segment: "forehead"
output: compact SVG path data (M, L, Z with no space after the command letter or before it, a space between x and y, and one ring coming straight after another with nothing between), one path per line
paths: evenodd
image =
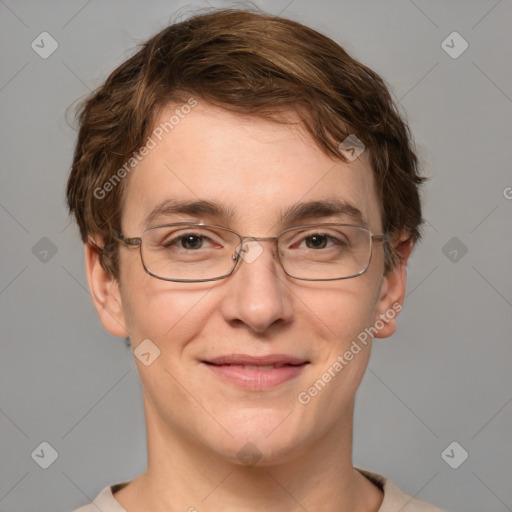
M244 116L221 109L199 101L197 106L178 117L179 105L174 104L163 110L150 137L146 142L147 151L139 151L138 163L129 175L122 211L122 229L131 235L142 231L149 223L164 222L171 213L176 220L221 221L234 229L250 230L253 236L262 233L267 234L270 228L288 227L287 223L302 220L340 219L367 226L376 233L380 231L380 210L374 187L374 180L364 153L355 161L348 163L333 159L322 152L302 127L296 114L290 111L285 113L287 120L294 124L279 123L253 116ZM162 215L157 215L158 207L162 209ZM181 209L172 206L181 204Z

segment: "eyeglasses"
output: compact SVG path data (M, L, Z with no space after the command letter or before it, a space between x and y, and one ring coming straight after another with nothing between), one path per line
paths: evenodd
M139 247L143 267L148 274L162 280L180 282L199 282L220 280L230 276L242 258L249 263L255 260L263 250L258 241L277 241L277 257L285 273L292 278L311 281L323 281L353 278L362 274L367 270L371 260L373 242L387 242L390 235L373 235L366 227L343 224L329 223L299 226L286 229L275 237L245 237L226 227L201 223L178 222L170 224L149 227L137 238L127 238L117 231L115 235L118 241L129 247Z

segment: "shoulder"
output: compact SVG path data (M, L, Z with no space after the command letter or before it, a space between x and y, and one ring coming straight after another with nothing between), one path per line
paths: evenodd
M430 504L415 499L405 493L400 489L390 480L378 474L359 468L354 468L380 488L384 493L383 501L378 511L379 512L444 512L440 509Z
M127 512L116 500L113 495L118 490L127 485L130 482L122 482L116 484L107 486L103 488L94 500L90 503L72 511L75 512L98 512L99 509L102 512Z

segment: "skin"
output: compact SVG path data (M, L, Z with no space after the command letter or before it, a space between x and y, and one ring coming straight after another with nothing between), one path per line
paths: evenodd
M253 263L242 262L230 278L208 283L171 283L151 277L143 270L138 249L120 246L120 279L118 283L102 269L96 248L86 243L86 272L93 300L104 328L115 336L130 336L133 348L148 337L162 352L149 367L135 359L142 383L146 419L148 458L147 470L114 496L128 512L211 511L378 511L384 493L352 467L352 432L355 394L368 364L371 342L307 405L298 403L297 394L308 389L363 331L405 297L406 265L412 246L403 236L397 246L404 262L385 275L382 244L376 244L368 271L353 279L325 282L298 281L286 276L274 256L274 244L262 241L263 252ZM296 202L335 197L353 202L363 213L373 234L382 234L380 210L372 175L364 154L349 164L324 155L299 125L282 124L227 112L202 101L141 161L129 178L122 215L122 233L129 238L141 235L143 218L158 202L169 197L218 200L234 211L235 217L226 220L188 216L178 219L223 224L247 236L274 236L289 225L276 224L277 211ZM294 355L310 361L300 375L269 391L248 391L221 380L199 361L229 353ZM261 452L261 459L252 467L245 466L236 453L249 441ZM395 332L395 319L390 320L376 336L386 338ZM313 218L310 222L340 222L339 218ZM168 119L171 111L163 112L161 120Z

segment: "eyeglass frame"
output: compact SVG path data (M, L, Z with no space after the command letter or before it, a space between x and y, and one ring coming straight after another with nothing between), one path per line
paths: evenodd
M205 282L222 280L232 275L237 267L240 260L240 252L238 248L243 246L246 241L274 241L277 243L280 237L285 233L297 229L327 226L353 227L365 230L370 236L370 253L366 267L359 272L348 276L333 278L303 278L294 276L288 273L283 264L279 255L279 251L276 253L278 261L286 275L294 279L309 281L330 281L348 279L360 276L368 270L372 259L373 251L373 243L385 243L389 241L391 237L390 233L386 233L378 235L373 234L366 226L353 225L344 223L325 223L311 224L287 228L282 231L275 237L260 237L244 236L228 227L200 222L199 223L183 222L177 222L152 226L148 227L137 237L127 238L119 231L114 231L114 239L128 247L138 247L142 264L146 273L155 278L166 281L175 282ZM155 274L147 267L142 254L142 237L146 231L169 226L191 226L219 228L231 232L240 239L240 243L232 257L234 264L231 270L226 274L215 278L199 279L188 279L166 278Z

